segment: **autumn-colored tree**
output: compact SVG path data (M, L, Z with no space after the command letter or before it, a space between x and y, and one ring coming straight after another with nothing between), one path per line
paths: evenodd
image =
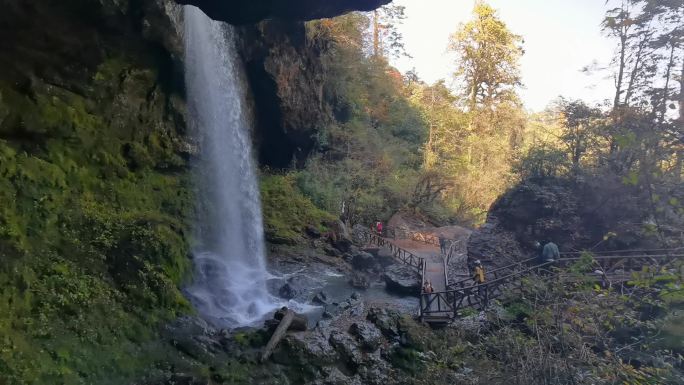
M405 50L403 41L403 37L399 31L398 26L402 23L405 18L405 6L390 4L381 7L373 11L372 15L371 46L371 53L374 58L386 58L404 56L409 56Z
M515 93L515 87L520 85L519 60L523 52L521 46L522 38L509 30L493 8L483 2L478 2L473 11L474 19L461 25L456 33L451 36L449 49L457 54L458 60L455 75L457 79L461 81L469 110L473 111L481 107L489 108L502 101L507 100Z

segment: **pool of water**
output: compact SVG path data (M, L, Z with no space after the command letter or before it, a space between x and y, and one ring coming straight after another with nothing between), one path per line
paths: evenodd
M272 267L272 273L268 280L269 290L274 297L279 296L279 289L289 281L295 288L300 289L292 299L280 299L284 306L288 306L299 313L306 314L312 327L322 318L327 306L329 310L349 299L354 293L358 293L360 300L364 302L367 308L371 306L377 306L386 307L409 314L415 314L419 305L418 297L408 296L402 296L390 293L385 290L385 282L379 277L370 277L370 286L366 289L353 288L349 282L349 275L343 272L322 264L313 264L306 266L295 264L287 264ZM320 305L311 301L320 292L324 292L330 305Z

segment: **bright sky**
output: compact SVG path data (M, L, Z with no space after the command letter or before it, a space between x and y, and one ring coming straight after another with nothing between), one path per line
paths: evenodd
M520 62L524 86L520 94L527 108L536 111L542 110L552 100L561 95L571 98L580 98L590 102L598 102L612 98L613 88L612 78L605 71L590 76L580 71L583 67L597 63L602 66L609 64L614 48L614 43L600 32L600 23L604 15L604 0L489 0L488 4L498 10L499 16L513 32L523 37L525 54ZM446 52L449 36L458 29L459 23L468 21L472 16L473 0L394 0L394 4L405 5L407 18L400 29L403 34L407 51L413 58L395 59L393 64L403 72L415 68L421 78L429 83L445 78L448 84L452 84L452 76L455 66L453 56Z

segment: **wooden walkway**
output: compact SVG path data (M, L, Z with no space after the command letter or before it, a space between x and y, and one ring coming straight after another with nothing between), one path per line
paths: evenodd
M446 323L457 317L460 311L468 307L483 309L487 307L492 299L499 297L505 292L518 290L522 291L526 276L540 273L549 278L555 277L570 282L592 282L607 287L618 287L623 290L634 272L642 270L643 266L654 266L664 268L676 260L684 259L683 249L640 250L606 253L602 255L593 256L591 269L597 270L587 273L571 273L565 268L583 259L578 253L562 253L562 257L557 261L538 264L535 257L485 272L488 280L483 284L475 284L470 277L450 283L447 273L448 262L452 249L445 256L440 253L439 247L433 236L424 236L412 234L406 239L389 239L368 231L366 235L368 243L388 248L397 260L418 270L421 276L421 287L419 316L421 320L432 325ZM434 290L431 294L422 291L426 281L430 281Z
M429 309L429 314L421 312L420 316L423 321L430 323L445 323L451 320L454 315L452 309L445 309L439 300L438 296L422 292L426 282L430 282L435 293L448 291L447 258L441 254L438 241L436 237L413 232L408 239L392 239L379 236L373 233L368 233L368 240L370 244L389 248L393 256L401 262L413 267L420 271L421 281L420 309Z

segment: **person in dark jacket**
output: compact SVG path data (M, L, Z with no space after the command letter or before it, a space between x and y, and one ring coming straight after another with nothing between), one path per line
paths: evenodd
M553 262L559 259L560 255L558 246L554 243L549 241L549 242L545 244L542 251L542 255L544 262Z

